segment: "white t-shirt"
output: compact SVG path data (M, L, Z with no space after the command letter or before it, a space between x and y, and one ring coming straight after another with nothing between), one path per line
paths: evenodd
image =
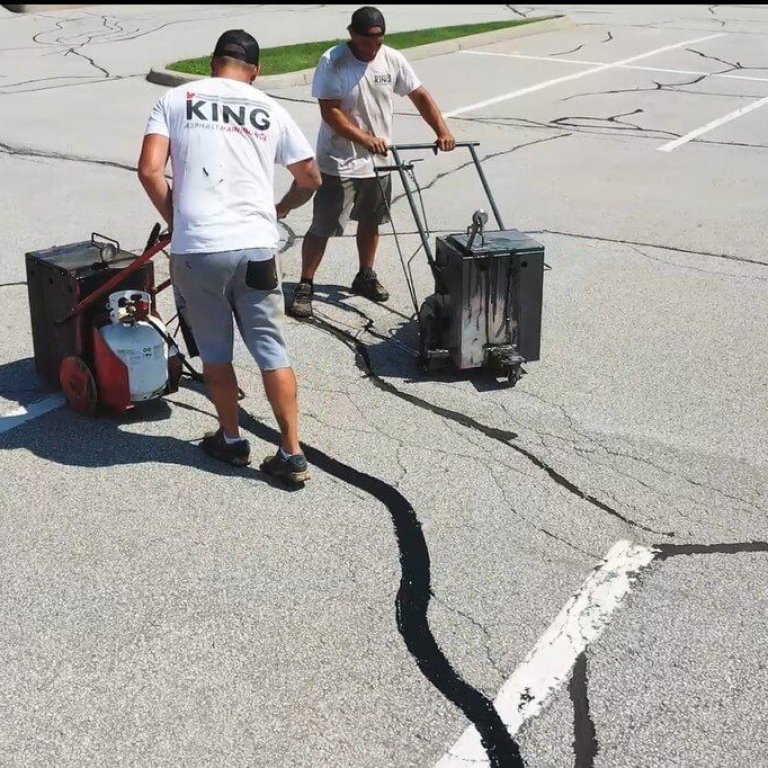
M144 134L158 134L170 137L174 218L171 251L180 254L213 252L251 248L275 248L279 241L276 219L274 191L274 164L285 166L314 157L311 146L286 110L269 97L249 84L228 78L218 77L205 79L173 88L163 95L153 108Z
M315 71L312 87L312 96L319 99L340 100L342 109L358 127L391 143L394 108L393 95L406 96L421 86L413 68L399 51L382 44L374 60L367 62L357 60L347 42L325 51ZM324 173L342 177L362 178L374 176L372 155L364 148L334 132L328 124L322 120L317 143L317 157L319 168Z

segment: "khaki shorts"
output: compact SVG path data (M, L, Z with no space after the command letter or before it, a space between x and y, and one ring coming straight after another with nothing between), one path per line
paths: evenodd
M350 219L365 224L383 224L390 221L388 210L391 200L391 180L389 175L365 178L343 178L322 173L322 186L314 196L313 209L313 219L308 233L321 238L342 235L346 224Z

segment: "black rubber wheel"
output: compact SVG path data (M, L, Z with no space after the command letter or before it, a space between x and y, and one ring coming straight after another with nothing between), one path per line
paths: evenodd
M516 364L511 366L510 367L507 375L509 386L514 387L522 377L525 372L520 364Z

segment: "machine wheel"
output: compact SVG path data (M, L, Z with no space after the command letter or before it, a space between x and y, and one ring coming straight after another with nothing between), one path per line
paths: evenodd
M77 412L88 417L94 416L98 401L98 392L94 375L83 359L77 356L68 356L61 362L59 378L62 389L70 407Z
M440 294L432 294L423 301L418 313L419 329L419 350L418 367L423 372L427 372L430 368L430 357L427 351L440 347L445 330L447 319L446 295Z
M526 372L520 364L515 364L510 367L507 376L509 385L513 388Z

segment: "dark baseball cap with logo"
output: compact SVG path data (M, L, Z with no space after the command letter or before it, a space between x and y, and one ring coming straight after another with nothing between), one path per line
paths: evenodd
M366 6L358 9L352 15L349 29L359 35L368 35L371 29L376 27L380 28L382 35L385 31L385 21L382 13L375 7Z
M241 29L234 29L224 32L219 38L214 49L213 56L225 56L236 59L258 67L260 53L259 44L253 36Z

